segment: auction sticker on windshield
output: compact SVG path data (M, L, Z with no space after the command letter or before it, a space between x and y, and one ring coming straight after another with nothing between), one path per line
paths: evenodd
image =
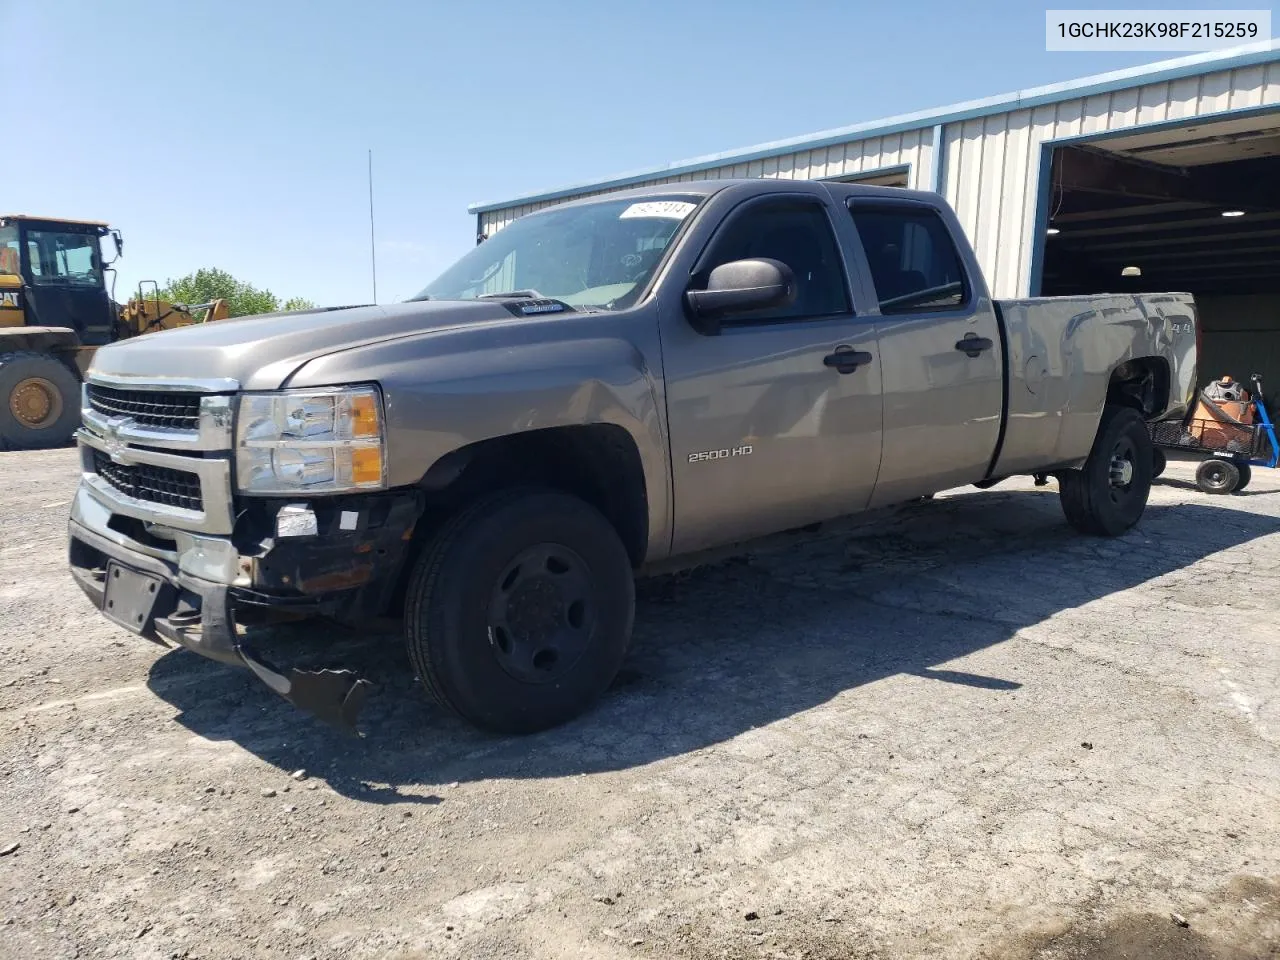
M690 214L695 208L696 204L685 201L647 201L632 204L621 212L619 219L634 218L664 218L682 220Z

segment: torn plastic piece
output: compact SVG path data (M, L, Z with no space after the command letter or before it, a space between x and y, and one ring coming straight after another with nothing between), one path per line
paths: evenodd
M286 677L271 665L252 656L241 646L239 650L242 660L255 675L274 691L295 706L340 729L361 736L356 726L359 713L373 686L370 681L360 678L351 670L331 670L309 671L293 668Z

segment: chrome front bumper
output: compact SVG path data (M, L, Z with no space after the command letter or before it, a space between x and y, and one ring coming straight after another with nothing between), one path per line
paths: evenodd
M221 662L242 665L228 592L237 582L247 583L240 573L240 559L230 540L172 531L174 550L138 540L112 527L113 509L101 500L101 493L86 478L76 493L69 522L69 560L73 578L99 609L103 608L108 568L113 563L159 578L165 584L147 620L138 626L137 633L154 641L167 640Z

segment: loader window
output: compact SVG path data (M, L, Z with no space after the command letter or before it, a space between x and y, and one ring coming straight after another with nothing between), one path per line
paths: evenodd
M0 273L16 275L20 275L20 269L18 228L14 226L0 227Z
M95 235L69 232L29 230L27 235L32 267L33 280L37 282L98 286L101 282L98 249L98 239Z

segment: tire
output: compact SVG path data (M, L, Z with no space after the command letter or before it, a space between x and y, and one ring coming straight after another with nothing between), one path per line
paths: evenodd
M606 690L618 672L627 651L634 615L634 581L630 559L616 531L598 511L579 499L558 492L524 489L484 497L446 521L416 562L406 594L405 637L411 663L434 700L480 728L500 733L527 734L555 726L580 714Z
M1161 476L1165 471L1167 464L1167 459L1165 454L1159 449L1153 448L1153 462L1152 475L1153 479Z
M1203 493L1218 495L1228 494L1239 488L1241 477L1239 465L1227 460L1210 459L1201 463L1196 472L1196 485Z
M1234 492L1238 492L1242 491L1251 483L1252 473L1250 464L1246 463L1236 463L1239 474L1239 480L1235 488Z
M1119 536L1136 524L1143 514L1150 492L1154 462L1153 449L1147 427L1138 411L1128 407L1108 407L1104 411L1099 430L1088 458L1082 469L1063 471L1058 475L1060 500L1068 523L1081 532L1099 536Z
M51 355L32 352L0 353L0 448L15 450L42 449L64 445L70 440L80 421L80 380L66 365Z

